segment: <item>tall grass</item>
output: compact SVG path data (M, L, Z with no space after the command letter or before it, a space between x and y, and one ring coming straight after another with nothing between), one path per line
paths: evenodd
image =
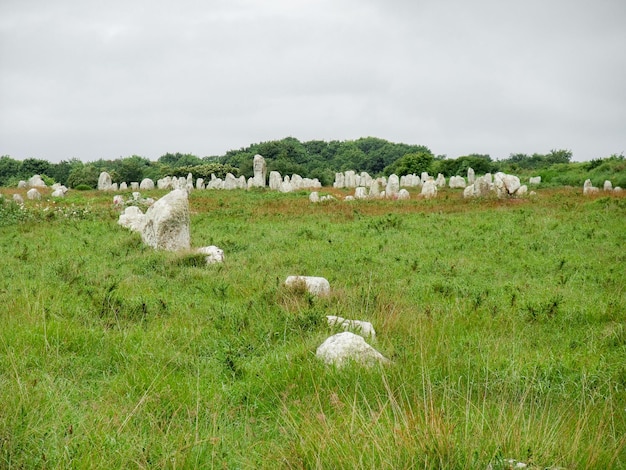
M218 245L227 253L224 265L204 266L190 253L157 252L143 245L137 235L120 228L109 195L86 191L64 202L31 202L0 224L0 249L4 275L0 280L0 468L488 468L510 468L510 458L536 468L626 468L626 200L618 195L583 198L580 190L542 190L538 198L519 201L463 200L458 192L443 191L437 200L377 201L310 205L305 193L283 194L260 191L194 192L191 196L193 246ZM371 321L378 332L374 344L394 365L374 369L325 367L315 359L315 349L332 331L325 325L326 314ZM332 293L327 299L284 288L282 283L289 274L320 275L330 280Z

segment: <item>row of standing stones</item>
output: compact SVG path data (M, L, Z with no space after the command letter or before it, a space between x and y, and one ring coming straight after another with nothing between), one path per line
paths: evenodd
M176 189L151 204L144 214L137 206L126 207L119 217L118 224L140 234L143 242L152 248L173 251L191 251L190 224L190 216L187 190ZM324 363L340 366L352 361L368 366L377 363L388 363L389 360L367 343L364 337L347 330L356 330L366 337L375 338L375 332L371 323L358 320L350 320L335 316L327 316L328 326L340 328L347 331L331 336L318 347L316 354ZM284 281L287 287L296 289L300 287L316 296L330 296L330 284L325 278L312 276L290 276ZM205 255L207 264L220 263L224 262L224 252L218 246L209 246L196 249L197 253Z

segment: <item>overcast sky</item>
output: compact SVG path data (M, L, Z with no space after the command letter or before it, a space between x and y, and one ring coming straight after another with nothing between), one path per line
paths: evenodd
M429 147L435 154L453 157L480 152L501 160L513 153L546 153L553 149L571 149L575 160L588 160L626 152L626 0L106 0L0 0L0 154L19 159L40 158L53 162L74 158L89 161L139 155L155 160L167 152L192 153L199 156L217 155L255 143L292 136L301 140L350 140L368 136Z

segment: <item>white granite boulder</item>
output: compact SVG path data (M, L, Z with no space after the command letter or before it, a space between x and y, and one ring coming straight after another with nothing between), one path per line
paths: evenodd
M260 155L258 154L253 157L253 175L252 187L266 187L267 168L266 160Z
M461 176L451 176L449 180L449 187L455 189L462 189L466 187L466 183L464 178Z
M132 231L141 232L145 225L146 221L146 217L143 213L138 207L134 206L129 206L123 212L118 219L118 224Z
M410 198L410 194L407 189L402 188L398 193L397 198L399 200L409 200Z
M604 191L612 191L613 189L612 182L609 180L605 180L603 187Z
M20 180L18 183L17 188L19 189L23 189L27 187L28 183L24 180Z
M24 201L23 197L19 194L15 193L12 198L14 202L21 205L24 204Z
M288 276L284 284L289 287L296 287L299 285L303 285L309 293L321 296L330 294L330 285L327 279L322 277L306 276Z
M468 184L474 184L475 180L475 172L470 166L467 171L467 174Z
M347 331L332 336L325 340L316 350L316 356L322 361L327 364L342 367L352 361L365 366L372 366L378 364L385 364L390 362L387 358L367 343L363 337Z
M145 215L146 219L145 225L141 231L142 239L146 244L156 249L161 249L169 251L176 251L190 248L190 217L188 199L188 195L186 190L177 189L172 191L155 202L147 211Z
M385 190L385 197L389 199L397 199L397 196L400 189L400 182L399 177L395 174L391 174L388 179Z
M529 184L536 185L541 183L541 176L537 176L535 177L530 177L529 180Z
M206 255L205 259L207 264L211 264L222 263L224 260L224 251L216 246L213 245L209 246L198 248L197 252L201 254Z

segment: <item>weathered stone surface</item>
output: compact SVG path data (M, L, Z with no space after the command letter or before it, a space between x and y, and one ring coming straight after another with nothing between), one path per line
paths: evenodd
M445 187L446 186L446 182L445 178L443 174L439 173L436 180L435 181L436 186L439 188Z
M226 190L232 190L237 189L238 183L237 179L235 177L232 173L227 173L225 176L223 187Z
M354 188L357 186L356 181L356 175L355 171L349 170L347 171L346 171L344 175L345 177L344 182L344 186L347 188Z
M282 182L282 177L280 173L276 171L271 171L269 177L269 188L272 190L280 190L280 189Z
M187 191L178 189L172 191L154 203L146 212L146 223L141 233L143 242L156 249L162 249L170 251L176 251L190 248L190 218Z
M128 189L128 187L126 182L121 182L119 185L119 189L120 191L124 191Z
M152 180L148 178L144 178L140 183L140 184L139 188L142 190L153 190L155 187L153 180Z
M123 196L119 195L115 195L113 198L113 202L114 206L124 206L125 203L124 200Z
M336 316L326 316L329 326L334 327L339 327L347 331L359 332L363 336L368 337L375 338L376 334L373 325L369 322L357 320L352 320L346 319L342 317Z
M110 188L112 184L111 175L110 177L109 173L103 171L103 172L100 173L98 180L97 189L99 190L108 191Z
M291 192L293 191L293 187L291 183L290 178L287 174L284 178L283 182L281 184L280 191L286 193Z
M35 188L31 188L26 194L28 199L31 200L39 200L41 199L41 195L37 189Z
M612 184L610 180L605 180L603 187L604 191L612 191L613 189Z
M22 203L23 205L24 201L23 197L19 194L15 193L12 198L16 203L21 205Z
M196 189L199 190L204 190L205 188L204 182L204 178L197 178L196 181Z
M594 194L599 192L598 188L593 186L591 181L592 180L588 179L584 182L583 190L583 194L585 195L589 195Z
M312 294L317 295L330 295L330 286L328 280L322 277L306 276L288 276L284 284L289 287L295 287L299 285L303 284L306 289Z
M400 189L397 196L398 200L406 200L410 199L410 194L407 189L402 188L404 189Z
M370 184L369 189L369 197L372 198L379 198L380 196L380 183L378 179L373 179Z
M364 187L360 186L355 188L355 192L354 197L356 199L367 199L368 197L367 189Z
M541 176L537 176L535 177L530 177L529 180L529 184L536 185L541 183Z
M396 199L400 188L400 184L399 177L395 174L393 174L388 177L387 184L385 190L385 197L389 199Z
M51 193L51 197L56 198L62 198L65 196L65 192L61 189L56 189Z
M316 356L326 364L333 365L340 367L347 365L351 361L366 366L372 366L378 364L385 364L390 362L383 355L367 343L363 337L347 331L332 336L325 340L316 350Z
M118 219L118 224L132 231L141 232L145 226L146 218L145 214L136 206L129 206L123 212Z
M493 190L491 180L491 174L486 174L485 176L477 177L473 185L474 196L479 197L486 197L490 195L492 190Z
M527 185L523 185L518 188L519 189L515 192L515 196L518 197L522 197L528 194L528 189Z
M47 187L47 186L43 180L40 175L33 175L28 181L27 186L33 188L43 188Z
M429 179L423 183L421 194L421 196L428 199L431 198L435 198L437 195L437 186L435 182L432 177L429 177Z
M139 182L131 182L130 184L131 190L136 191L140 189L139 186Z
M17 185L18 189L23 189L27 187L27 182L23 180L20 180Z
M467 174L468 184L474 184L475 180L475 173L474 171L470 166L467 171Z
M266 161L261 155L258 154L253 157L253 187L266 187L267 168Z
M313 203L315 203L319 202L319 195L317 191L313 191L309 196L309 201Z
M343 173L335 173L335 180L332 187L340 189L345 187L345 178Z
M515 194L521 186L520 178L516 176L508 174L504 174L503 179L504 184L508 194L511 195Z
M451 176L449 182L449 187L454 189L465 188L466 184L465 179L461 176Z
M211 264L220 263L224 262L224 251L216 246L212 245L210 246L202 247L197 250L197 252L206 255L205 261L206 259L207 264Z
M430 178L430 174L429 176L428 172L422 172L420 177L422 184L429 180Z
M463 197L466 198L475 197L474 191L475 189L475 185L473 184L467 185L463 192Z

